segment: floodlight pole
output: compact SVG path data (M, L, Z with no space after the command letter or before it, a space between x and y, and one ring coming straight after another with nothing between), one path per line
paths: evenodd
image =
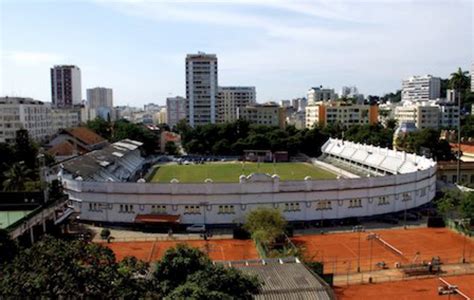
M357 272L360 273L360 265L361 241L361 233L364 229L364 226L360 225L357 225L353 227L353 231L357 231L358 233L358 255L357 268Z
M373 282L372 281L372 257L373 239L374 239L376 235L375 233L372 233L368 235L368 239L370 240L370 249L369 266L369 283Z

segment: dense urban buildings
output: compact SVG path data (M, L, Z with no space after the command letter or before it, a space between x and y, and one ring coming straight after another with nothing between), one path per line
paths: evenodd
M167 124L171 127L172 127L176 126L179 121L183 119L186 119L187 112L186 107L186 99L182 97L178 96L174 97L167 97L166 102Z
M454 128L457 124L459 117L459 109L457 105L447 102L435 101L425 101L413 103L406 103L400 106L395 106L394 118L400 123L410 122L415 124L416 128L420 129L429 128L435 129L444 128Z
M94 87L96 88L87 89L87 103L88 107L92 109L96 109L102 107L108 107L112 108L113 106L113 93L112 89L103 87Z
M285 113L283 108L276 103L272 102L261 104L255 104L237 108L237 118L240 119L249 121L250 123L262 125L273 126L278 126L281 128L285 128Z
M344 126L360 125L367 124L374 124L378 122L378 106L376 105L350 104L342 101L329 101L325 102L321 102L309 105L306 108L306 127L310 128L314 126L325 126L329 124L334 124L338 123Z
M52 102L53 106L60 108L68 108L81 104L82 100L81 73L80 69L76 66L72 65L55 65L51 70L51 80Z
M37 141L42 141L52 134L52 130L51 109L43 102L29 98L11 97L0 97L0 142L10 143L15 141L17 131L21 129L26 129L28 132L31 138Z
M232 122L237 120L237 109L252 105L256 103L256 91L255 87L241 86L220 86L219 89L217 104L218 122L222 123L227 122Z
M216 55L200 52L197 54L188 54L186 57L186 88L187 110L187 118L190 126L203 125L210 123L214 124L217 120L217 114L216 110L218 87L218 63Z
M336 100L337 97L335 91L334 93L334 89L324 88L322 86L318 87L313 87L308 90L307 95L308 104L313 104L317 102L324 101Z
M439 77L434 77L431 75L427 75L423 76L414 76L402 81L402 101L423 101L436 99L440 98L441 80Z

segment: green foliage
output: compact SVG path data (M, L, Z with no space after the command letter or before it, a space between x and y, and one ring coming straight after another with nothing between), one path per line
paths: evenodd
M313 156L320 156L320 147L327 141L328 136L322 133L319 128L298 130L293 125L283 129L275 127L251 124L245 121L241 120L232 123L216 124L210 124L193 128L188 126L183 119L175 128L181 135L183 146L188 153L199 154L232 155L241 155L245 149L259 150L286 151L291 155L301 152Z
M474 115L468 115L470 116L466 116L461 127L461 136L467 138L472 137L470 138L474 137Z
M426 154L426 150L436 160L452 160L455 158L451 151L450 143L445 140L439 140L440 133L438 130L425 128L424 129L409 133L408 135L398 140L397 143L400 148L408 152L413 152L422 155Z
M388 148L392 148L392 142L393 138L394 130L393 124L391 122L391 126L386 128L379 124L373 125L355 125L348 128L344 133L344 139L355 142L368 144Z
M448 190L443 193L443 196L436 200L436 206L439 212L443 215L452 218L456 218L460 217L463 218L474 219L474 192L462 192L458 190Z
M246 220L244 225L244 229L248 231L251 235L253 239L264 244L265 245L269 245L275 242L277 238L278 238L284 234L287 223L280 211L276 209L271 209L262 207L252 211L246 216Z
M12 240L11 240L9 235L7 231L0 228L0 279L2 276L2 271L1 271L3 267L2 265L6 263L10 263L16 255L18 251L18 245Z
M8 171L4 172L3 190L6 191L24 191L26 186L25 183L32 178L32 174L31 170L27 169L23 162L19 162L12 165Z
M176 145L173 141L167 141L165 145L165 153L167 153L169 155L174 155L178 154L178 149Z
M102 229L100 234L101 238L105 240L109 238L111 234L110 230L107 228L103 228L105 229Z
M180 243L174 248L167 250L161 261L157 262L156 268L154 274L154 278L159 287L162 295L167 299L251 299L253 294L257 294L260 283L255 277L248 276L233 268L226 268L220 265L214 265L206 255L197 249L189 247Z
M88 121L85 126L90 129L102 137L108 140L112 139L112 124L101 118L97 117L96 119Z
M400 102L401 100L401 90L398 90L394 93L392 92L384 95L382 98L385 101L390 101L391 103Z
M314 261L307 261L309 262L305 262L305 264L310 270L319 275L323 275L324 265L322 262Z
M16 161L23 161L27 169L34 170L37 168L37 161L38 149L37 145L32 142L29 137L28 131L25 129L21 129L16 132L15 145L14 144L15 153L15 157Z
M145 280L138 277L146 268L143 264L133 260L125 260L120 263L116 262L114 254L110 249L97 244L92 244L82 241L67 242L50 237L46 237L29 248L21 250L11 263L6 265L0 278L0 294L8 298L66 298L72 295L79 298L135 298L144 297L150 288Z

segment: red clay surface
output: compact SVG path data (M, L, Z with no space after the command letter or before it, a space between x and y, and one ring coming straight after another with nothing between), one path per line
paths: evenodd
M394 299L398 300L415 299L419 300L438 299L466 299L460 295L438 295L438 287L443 285L438 278L429 278L431 279L410 280L373 284L354 285L345 287L335 287L337 299L341 300L360 299L369 300ZM452 277L441 277L450 284L457 286L461 292L472 299L474 299L474 275L464 275Z
M442 228L418 228L414 229L397 229L368 231L360 233L360 267L362 272L369 271L371 265L373 270L381 269L375 265L380 262L385 262L388 268L394 268L396 261L404 264L413 262L418 251L417 262L428 261L435 256L439 256L442 262L447 264L460 262L463 254L463 249L465 245L465 259L469 262L474 262L474 241L464 237L448 229ZM323 261L325 265L325 272L339 274L357 271L359 233L349 233L341 233L318 235L308 235L295 237L291 240L297 245L303 246L307 259L315 261ZM372 263L370 263L371 243L367 238L370 232L374 232L387 242L402 252L402 256L374 241L372 243Z
M200 240L176 241L160 241L114 242L104 245L112 249L116 256L117 260L121 260L127 256L134 256L139 259L146 261L155 261L161 259L167 249L175 246L180 243L186 244L199 249L208 254L212 260L237 260L258 259L259 256L252 240L215 239L206 241Z

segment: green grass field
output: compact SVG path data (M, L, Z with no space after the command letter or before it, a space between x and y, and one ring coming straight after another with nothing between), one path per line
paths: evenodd
M176 178L182 183L203 182L206 178L210 178L215 182L239 182L239 176L243 174L248 175L252 173L259 173L278 174L281 180L303 180L306 176L310 176L314 179L334 179L337 175L322 169L318 168L306 163L259 163L261 164L247 162L243 165L239 162L237 163L209 163L202 165L164 165L158 166L152 177L151 182L157 182L168 183L171 179Z

